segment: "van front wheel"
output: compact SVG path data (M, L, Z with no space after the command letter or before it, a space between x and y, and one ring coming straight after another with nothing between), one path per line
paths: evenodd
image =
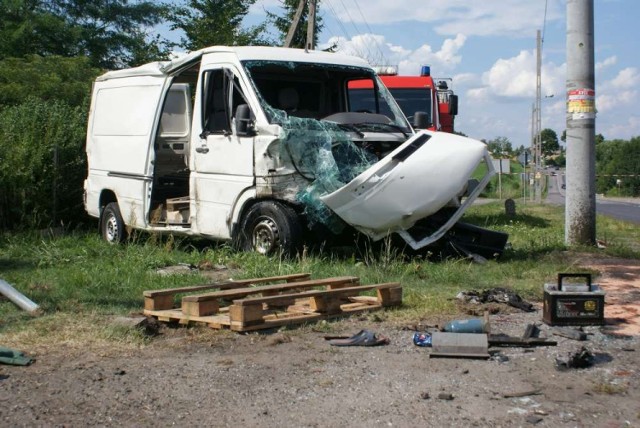
M241 249L249 251L255 251L261 254L269 255L281 252L287 256L295 256L299 251L302 245L302 229L298 215L291 207L275 201L266 201L257 203L251 207L242 220L238 234L239 240L238 244Z
M126 235L125 226L117 203L114 202L110 203L103 209L100 221L101 233L103 237L107 242L114 243L119 243L124 241Z

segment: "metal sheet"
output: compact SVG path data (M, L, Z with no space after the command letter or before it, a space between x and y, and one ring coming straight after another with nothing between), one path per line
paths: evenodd
M486 359L490 357L488 350L488 339L487 334L457 333L446 333L436 332L432 334L432 351L430 355L431 358L440 357L471 358L481 358Z

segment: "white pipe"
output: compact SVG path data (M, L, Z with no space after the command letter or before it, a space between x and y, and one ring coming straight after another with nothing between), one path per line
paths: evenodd
M0 294L5 296L15 304L22 309L30 313L36 312L39 308L39 306L19 292L8 283L0 278Z

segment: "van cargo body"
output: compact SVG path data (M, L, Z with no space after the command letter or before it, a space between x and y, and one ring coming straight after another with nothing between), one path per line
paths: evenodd
M85 182L85 206L88 213L100 219L100 232L110 243L124 240L131 229L208 237L217 240L229 240L241 248L266 253L281 251L292 255L302 248L308 229L341 233L350 226L376 240L397 232L414 248L421 248L441 238L457 222L494 173L484 143L456 135L425 131L416 134L374 71L362 59L330 53L279 48L218 46L197 51L173 61L152 63L136 68L109 72L97 78L93 88L87 135L88 176ZM366 95L385 108L385 115L358 110L347 89L356 82L370 88ZM477 186L467 186L479 162L487 162L487 171ZM440 218L428 233L412 233L414 224Z

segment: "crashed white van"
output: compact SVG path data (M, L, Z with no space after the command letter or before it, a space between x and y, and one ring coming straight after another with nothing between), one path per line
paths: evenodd
M486 184L493 171L484 143L447 133L415 132L373 70L362 59L330 53L267 47L209 47L173 61L152 63L136 68L108 72L97 79L93 88L87 136L88 177L85 182L85 206L88 213L100 219L101 234L110 242L122 241L131 229L200 236L218 240L230 240L242 248L267 254L279 251L292 254L298 251L312 230L338 234L350 226L376 240L397 232L412 248L423 248L447 234ZM366 80L372 82L370 93L350 98L349 82ZM487 162L487 173L473 189L467 188L472 174L482 160ZM362 109L372 101L376 111Z

